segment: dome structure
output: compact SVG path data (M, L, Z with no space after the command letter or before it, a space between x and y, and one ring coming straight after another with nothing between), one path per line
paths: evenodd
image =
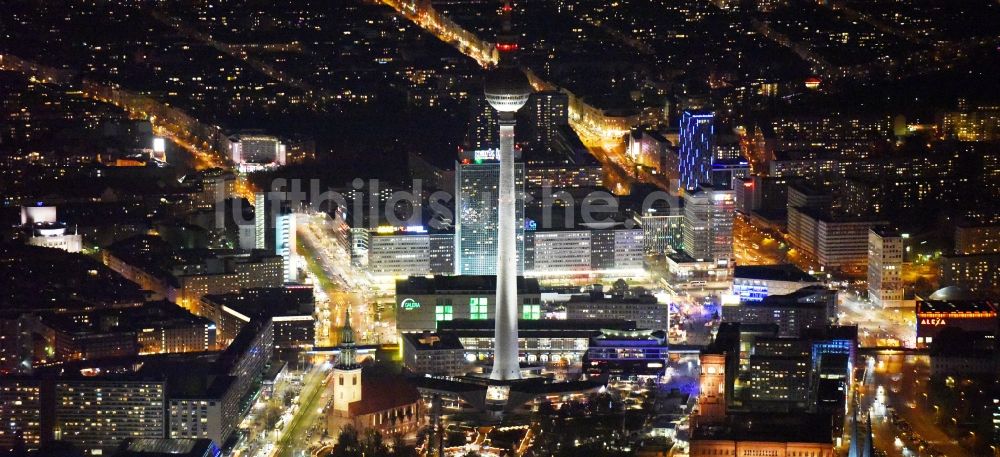
M936 291L929 296L928 299L942 301L953 301L970 300L975 298L970 291L958 286L947 286Z
M532 87L524 73L516 67L505 65L501 65L487 74L484 84L484 93L487 101L496 111L511 113L515 112L526 104L532 91Z

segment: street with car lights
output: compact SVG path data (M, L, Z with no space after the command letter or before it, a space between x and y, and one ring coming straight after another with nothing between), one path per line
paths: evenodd
M864 372L863 379L856 387L859 391L861 409L858 417L863 417L869 411L871 415L877 449L885 451L889 456L950 456L969 455L967 450L947 435L937 422L942 419L940 407L936 407L928 397L929 359L926 355L903 354L878 354L860 360L864 365L857 368Z
M349 246L345 246L332 232L332 221L327 213L297 214L297 233L301 242L299 256L303 261L308 278L314 286L317 298L317 314L324 337L317 338L324 345L335 345L335 330L341 326L347 306L351 307L353 325L361 341L388 343L395 340L394 324L383 315L377 315L373 305L377 299L367 275L361 270L351 265Z

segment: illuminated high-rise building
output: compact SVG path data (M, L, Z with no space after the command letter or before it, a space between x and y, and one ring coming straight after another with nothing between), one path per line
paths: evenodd
M283 276L285 282L295 282L297 279L297 271L295 263L296 249L296 233L295 214L290 208L283 206L275 217L275 254L281 256L283 261Z
M267 222L267 209L266 194L262 192L255 193L255 202L254 206L255 210L254 215L254 240L255 248L263 250L267 248L266 240Z
M420 225L407 230L383 226L370 235L370 242L368 252L368 271L378 277L394 277L414 275L425 275L430 273L430 236Z
M868 241L868 266L867 271L869 299L874 303L885 307L901 305L904 297L904 292L902 276L902 269L904 258L904 239L901 233L882 227L874 227L869 230Z
M286 282L295 282L298 278L295 264L296 248L296 223L294 210L289 202L283 199L284 194L257 192L254 197L254 204L253 245L255 249L271 251L282 258L283 266L282 278Z
M877 220L871 217L860 218L838 215L822 209L795 206L788 207L787 239L792 246L816 258L817 263L825 268L866 265L868 261L870 227L889 224L887 220Z
M642 214L636 216L643 233L644 246L645 252L660 255L673 252L683 248L683 236L684 216L681 210L676 208L665 207L661 208L651 208Z
M466 144L470 150L492 150L497 148L499 131L498 116L497 110L489 104L484 97L476 97L474 96L470 98L470 118L466 140Z
M701 185L696 190L684 193L684 216L683 239L684 250L695 259L701 259L719 261L733 259L733 225L735 209L734 191L726 189L716 189L708 185Z
M702 183L710 183L711 179L715 131L714 126L714 112L684 111L680 123L679 184L682 189L695 189Z
M5 376L0 381L0 412L3 418L2 430L0 430L0 454L14 455L20 449L27 451L36 451L41 445L43 431L41 418L43 410L41 380L9 376Z
M455 253L454 248L454 233L433 233L429 235L428 251L429 253L429 268L431 274L452 274L455 268L454 257Z
M454 264L456 274L471 275L496 275L497 261L498 196L499 192L500 164L495 161L476 164L456 164L456 222ZM514 164L515 196L514 209L516 222L517 270L523 272L524 220L524 183L525 169L523 163Z
M558 91L542 91L532 94L527 112L529 119L533 125L535 147L540 151L552 151L556 145L559 126L568 125L568 95Z

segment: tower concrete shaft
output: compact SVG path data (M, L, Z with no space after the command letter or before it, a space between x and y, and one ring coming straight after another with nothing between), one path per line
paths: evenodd
M514 129L515 121L513 112L500 112L499 151L499 180L498 213L496 299L494 357L494 363L490 378L494 380L520 380L520 371L518 357L517 268L515 198Z

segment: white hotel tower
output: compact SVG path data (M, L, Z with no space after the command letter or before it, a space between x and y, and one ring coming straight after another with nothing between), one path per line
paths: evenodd
M514 65L512 53L517 50L516 38L511 34L510 17L512 8L508 2L503 5L503 26L496 46L500 56L498 66L486 75L484 87L485 97L492 107L499 112L499 197L498 206L496 319L494 363L490 379L503 381L520 379L520 368L518 359L517 266L516 234L514 140L515 113L526 104L532 89L524 73Z

